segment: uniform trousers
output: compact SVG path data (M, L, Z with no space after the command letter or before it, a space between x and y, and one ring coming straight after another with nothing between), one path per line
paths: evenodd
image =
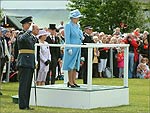
M32 68L19 67L18 69L19 73L18 71L19 81L19 107L20 109L24 109L29 108L30 93L32 80L34 69Z
M3 70L5 63L5 58L0 58L0 81L2 78L1 79L3 71Z

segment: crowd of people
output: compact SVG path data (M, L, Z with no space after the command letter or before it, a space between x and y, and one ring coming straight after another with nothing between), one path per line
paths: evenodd
M107 44L130 44L129 51L129 78L137 78L137 67L140 62L141 64L141 59L143 58L147 59L147 65L149 61L148 54L149 50L148 49L148 39L147 37L149 33L145 31L141 33L139 28L137 28L133 31L130 33L123 33L123 35L120 31L120 28L118 27L115 29L113 34L106 34L103 32L95 32L91 26L85 26L84 29L83 36L84 34L84 39L82 42L83 44L88 43L95 43L102 44L100 43ZM7 72L9 71L11 78L10 76L10 81L17 81L18 79L16 71L17 71L16 63L17 61L17 55L15 55L15 46L16 40L20 31L13 29L5 28L1 28L2 35L1 40L5 39L6 54L5 59L6 61L10 60L10 70L8 70L8 62L4 63L5 64L2 63L1 67L4 67L3 72L3 76L2 80L5 81L6 79ZM110 67L109 60L110 62L109 54L110 56L110 48L94 48L93 51L93 77L105 77L105 71L106 67ZM64 31L64 27L62 21L62 26L58 28L56 28L55 24L50 24L49 28L44 28L45 31L42 32L46 32L48 37L46 37L46 43L53 44L51 43L57 44L61 44L65 43ZM124 57L124 52L123 48L113 48L113 54L114 68L113 75L116 77L122 78L123 77ZM57 80L63 74L61 69L63 53L64 53L64 47L58 48L57 52L52 46L51 49L51 57L53 58L51 63L56 65L54 69L52 69L54 73L58 73L57 78L58 76ZM83 49L82 48L80 63L80 71L78 71L78 77L80 78L84 78L84 75L87 75L87 69L86 69L88 61L87 60L87 50ZM49 38L53 35L55 37L54 41ZM53 80L52 84L54 84L54 79L56 78L53 78ZM57 66L58 70L55 70ZM56 77L56 74L54 74L54 77ZM38 39L41 40L41 38ZM48 73L50 73L49 70ZM84 69L82 68L85 67Z
M34 70L37 67L37 72L36 79L37 85L54 84L56 79L61 79L63 73L62 70L68 70L69 80L67 86L70 87L81 87L74 82L78 74L78 78L82 78L84 84L87 84L87 77L88 67L87 69L88 61L88 48L70 48L43 46L46 44L79 44L79 45L88 43L103 44L129 44L129 55L128 78L149 78L149 61L150 49L148 41L149 32L147 31L141 32L139 28L134 29L131 33L122 33L119 27L115 28L113 34L107 34L103 32L97 32L93 30L92 25L86 25L84 28L83 33L78 22L80 17L83 17L78 10L74 11L70 12L70 22L64 26L62 21L60 25L56 28L56 24L49 24L49 27L41 29L36 24L32 24L32 17L27 17L21 21L22 27L22 32L11 28L6 28L0 27L0 74L3 82L6 78L6 74L9 72L10 76L10 80L15 81L19 81L19 97L20 101L19 108L22 109L30 109L29 104L29 95L31 87L31 80L33 76ZM110 66L110 48L106 47L101 48L93 48L93 72L92 77L102 78L105 77L109 77L106 73L106 68ZM113 57L113 76L119 78L123 78L124 64L124 47L112 47ZM37 57L38 64L35 62L34 49L34 44L37 43L44 45L38 48ZM8 70L8 62L10 62L10 70ZM28 97L28 99L26 100L24 96ZM27 80L29 82L23 82ZM27 90L28 94L25 94ZM15 79L11 79L15 77Z

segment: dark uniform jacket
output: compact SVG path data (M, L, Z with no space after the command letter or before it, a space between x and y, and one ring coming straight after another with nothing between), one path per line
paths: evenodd
M87 62L88 58L88 48L81 48L81 57L84 57L86 62ZM90 36L85 33L83 34L85 39L83 40L83 44L86 43L94 43L92 39L92 36Z
M35 49L34 45L37 41L37 40L31 33L31 31L26 31L26 32L18 37L18 42L17 40L18 46L18 50L26 49L29 50L33 50ZM33 54L29 53L19 53L18 60L18 62L17 66L20 67L35 68L35 56L33 52Z
M18 40L19 36L26 32L27 31L24 30L20 31L20 32L17 37L14 45L14 58L17 59L18 55Z

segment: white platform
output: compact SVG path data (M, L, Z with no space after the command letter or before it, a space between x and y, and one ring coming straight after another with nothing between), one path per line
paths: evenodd
M37 86L36 90L37 98L37 105L40 106L59 107L70 108L89 109L101 107L111 107L123 105L128 105L129 103L129 89L128 87L120 86L112 86L96 85L92 85L92 89L91 90L87 90L87 85L80 84L81 87L79 88L70 88L66 87L66 84L58 84L54 85L38 86ZM36 105L35 100L35 88L33 87L32 86L31 91L30 105Z

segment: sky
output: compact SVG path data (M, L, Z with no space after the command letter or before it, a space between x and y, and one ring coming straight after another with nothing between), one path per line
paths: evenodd
M1 8L4 9L66 9L66 5L68 2L68 0L43 0L45 1L41 0L0 0L1 4Z

